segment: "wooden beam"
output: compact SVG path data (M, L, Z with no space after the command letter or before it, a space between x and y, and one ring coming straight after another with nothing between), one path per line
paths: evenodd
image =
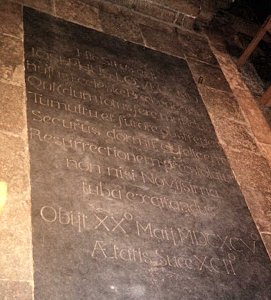
M238 60L237 63L238 66L241 66L245 64L245 63L252 53L256 48L264 36L266 34L267 30L271 30L271 16L269 16L259 30L255 36L246 49Z
M265 92L262 97L261 100L261 104L268 106L271 106L271 85Z

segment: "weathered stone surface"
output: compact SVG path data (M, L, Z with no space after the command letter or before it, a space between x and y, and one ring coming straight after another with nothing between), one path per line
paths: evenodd
M258 143L259 147L262 152L264 156L268 161L271 168L271 145L269 144Z
M201 84L215 89L224 91L228 92L232 92L227 81L223 73L219 67L217 66L210 65L206 63L201 62L189 58L188 63L194 78L196 82Z
M239 152L227 150L226 153L229 160L232 168L235 172L236 177L240 185L251 188L264 191L271 191L271 170L267 160L263 157L247 152Z
M178 37L176 32L172 30L170 32L166 32L161 30L154 30L154 29L147 26L141 25L141 28L145 43L146 46L150 48L158 50L165 53L173 55L179 57L184 57L184 52L178 40Z
M4 145L4 147L0 147L0 166L1 164L0 173L1 180L2 180L8 183L8 192L11 197L15 197L19 195L26 195L29 191L28 165L27 158L27 152L25 148L25 143L19 138L14 137L3 133L1 133L0 138L1 145Z
M159 21L155 19L128 9L124 7L116 5L110 4L108 2L104 2L98 6L100 10L100 16L101 22L105 22L107 24L106 29L109 30L113 30L115 35L123 36L126 40L132 39L136 41L140 41L142 44L142 35L141 30L138 29L139 24L145 25L152 28L166 33L173 32L174 29L172 25L165 23ZM103 12L109 13L112 19L114 14L114 24L115 24L113 29L110 28L111 23L103 17ZM126 27L119 21L122 20ZM120 25L120 28L116 27Z
M3 300L8 300L12 299L17 300L32 300L32 287L30 283L25 281L12 281L0 280L0 299Z
M217 65L218 63L216 59L209 46L208 41L205 37L197 34L191 33L193 32L190 33L184 30L178 29L178 39L180 48L184 50L183 51L187 57L196 59L210 64Z
M248 127L247 127L244 119L240 111L238 104L236 100L233 96L228 93L211 89L201 85L198 85L199 90L203 98L205 104L210 115L220 142L224 145L236 150L241 151L249 151L259 154L259 150Z
M10 83L16 85L23 85L24 83L23 57L23 47L22 42L16 38L11 37L0 34L0 81L7 83Z
M243 116L238 103L236 99L232 94L221 91L211 88L205 86L199 83L198 88L200 93L209 113L213 115L218 118L221 117L238 122L245 123L245 120Z
M256 106L255 100L246 85L242 79L240 74L236 66L231 59L228 54L224 53L223 45L217 45L217 39L215 36L211 36L212 44L215 43L216 46L212 48L226 77L230 85L234 95L238 101L240 107L246 119L249 123L252 131L254 135L259 142L267 144L271 144L271 132L270 127L264 117L261 111L257 105Z
M153 2L157 2L161 4L162 4L179 11L185 14L193 16L197 16L199 14L200 10L200 1L196 0L187 0L183 1L169 0L156 0Z
M101 14L103 12L116 15L115 18L124 18L124 22L130 21L132 23L128 25L129 30L135 25L130 25L133 23L136 24L142 24L159 30L168 32L173 30L174 24L170 24L157 19L149 16L145 14L138 12L123 5L114 4L108 0L109 1L91 0L80 0L83 2L99 9ZM137 34L138 29L135 27L135 34ZM124 34L121 30L120 35ZM122 23L119 25L123 27ZM130 34L134 34L131 31ZM103 20L106 22L108 20Z
M267 234L262 233L261 235L263 239L265 246L269 254L270 260L271 258L271 234L267 233Z
M206 22L208 22L212 20L216 12L216 10L218 6L218 1L214 0L202 0L200 3L200 9L199 18L200 18Z
M268 299L271 271L267 254L221 147L185 60L166 55L27 9L25 13L25 46L26 60L44 67L27 69L28 115L31 162L31 178L35 295L37 299L165 299L171 300L188 299L252 298ZM43 72L45 67L53 66L50 72Z
M171 24L165 23L153 18L149 18L149 17L142 14L136 13L127 10L124 12L122 12L125 16L133 20L135 23L144 25L148 27L150 27L159 31L166 32L166 33L173 32L174 29L175 31L175 27L174 24Z
M217 58L219 61L220 66L226 78L232 89L242 89L247 90L247 87L238 70L236 66L230 57L230 56L222 52L218 51L215 52Z
M24 110L25 106L24 91L22 87L16 86L9 84L5 84L0 82L0 96L1 94L0 101L1 112L0 125L0 130L4 130L19 134L25 129L26 131L26 122Z
M195 20L195 18L190 16L184 15L184 17L182 21L182 24L179 25L183 26L185 29L192 30L190 31L194 30ZM178 22L177 20L176 24ZM179 21L179 18L178 19Z
M22 9L21 5L12 2L8 0L0 0L0 20L1 18L0 27L0 33L8 34L19 38L22 38L23 29L22 22Z
M101 26L104 32L113 35L117 36L126 40L131 41L137 43L143 44L143 40L141 32L139 25L134 22L133 18L126 16L122 13L120 12L116 14L114 11L114 13L108 12L104 10L100 10L99 17L101 22Z
M184 1L168 0L156 0L152 1L144 0L107 0L110 2L128 7L128 8L136 10L167 22L173 22L176 16L176 12L184 14L195 17L200 13L200 9L201 3L197 0L188 0ZM83 1L89 1L85 0Z
M176 19L175 23L180 26L183 26L185 16L186 15L182 13L178 13L178 15Z
M146 14L158 19L161 20L171 23L173 23L175 19L176 15L176 11L172 10L168 8L161 7L154 5L152 4L154 3L149 4L148 1L144 0L138 0L139 3L135 6L135 10L136 10L144 14Z
M263 95L264 91L264 85L262 81L256 71L254 67L251 63L247 62L239 71L241 72L241 77L244 81L254 97L260 97Z
M34 8L38 10L50 13L53 13L54 11L53 2L54 0L19 0L15 0L13 1L24 5L27 6Z
M144 14L147 15L151 16L157 19L165 21L171 23L175 20L176 15L176 11L170 8L159 5L154 2L150 2L147 0L108 0L111 2L116 4L125 6L129 8Z
M79 1L91 6L98 8L103 8L104 6L111 7L113 6L111 2L109 0L103 1L105 0L100 1L102 0L79 0Z
M8 184L8 195L7 202L1 214L0 235L0 251L3 255L1 256L0 263L1 270L0 279L13 280L32 280L32 255L31 230L30 205L29 196L30 192L28 172L29 168L26 157L27 155L25 145L20 138L16 138L6 134L0 133L0 142L2 146L0 149L0 179Z
M88 27L94 28L101 31L101 27L99 18L98 9L87 4L79 0L72 0L68 1L62 0L55 0L55 6L56 14L57 16L70 21L81 24Z
M235 96L238 100L239 105L250 125L252 131L254 135L259 142L267 144L271 144L271 130L261 111L257 106L252 95L251 94L248 90L235 88L233 91Z
M271 126L271 111L270 106L266 106L261 104L259 104L259 106L261 110L262 114L263 112L264 117L267 122L270 128Z
M259 150L248 128L245 124L241 124L222 117L212 116L212 120L214 125L220 142L228 147L233 150L242 151L248 151L259 154Z
M211 47L216 56L223 55L223 54L227 54L226 48L226 44L224 40L222 39L220 34L212 30L208 30L207 33L208 38L210 42Z
M252 215L255 222L260 232L270 233L271 235L271 193L258 191L258 190L247 189L243 189L242 192L245 197L247 203Z
M182 27L191 31L195 31L195 27L197 26L197 21L196 17L180 13L179 14L176 20L176 24Z
M5 206L1 215L1 222L0 229L1 231L0 250L3 255L1 256L0 261L1 272L0 279L10 280L14 281L19 280L32 280L33 278L32 270L33 266L32 254L31 223L30 215L31 217L30 201L24 201L23 196L16 198L14 198L9 194L6 206Z
M181 57L187 56L193 58L213 64L217 64L216 58L214 56L209 47L208 42L204 37L194 33L179 29L177 30L172 29L167 32L164 30L159 30L151 28L147 26L141 25L142 32L146 45L151 48L176 56Z

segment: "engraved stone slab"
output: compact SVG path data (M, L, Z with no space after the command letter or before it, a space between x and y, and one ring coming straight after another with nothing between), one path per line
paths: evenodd
M31 163L32 208L35 299L173 299L271 299L271 281L270 262L249 212L223 152L219 144L207 113L185 61L84 28L26 8L24 12L25 32L25 62L28 109L28 123Z

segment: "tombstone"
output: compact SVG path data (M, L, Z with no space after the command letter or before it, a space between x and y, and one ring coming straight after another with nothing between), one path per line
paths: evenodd
M25 40L25 63L27 98L27 110L31 168L32 215L35 299L168 299L271 299L271 282L270 261L214 130L185 60L169 56L26 8L24 12Z

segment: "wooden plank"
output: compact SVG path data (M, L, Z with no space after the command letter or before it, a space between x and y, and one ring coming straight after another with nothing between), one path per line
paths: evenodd
M262 39L267 31L267 30L271 29L271 16L269 16L259 30L254 38L243 53L237 62L237 65L240 66L244 65L247 60L250 56L254 50L255 50L259 43Z

